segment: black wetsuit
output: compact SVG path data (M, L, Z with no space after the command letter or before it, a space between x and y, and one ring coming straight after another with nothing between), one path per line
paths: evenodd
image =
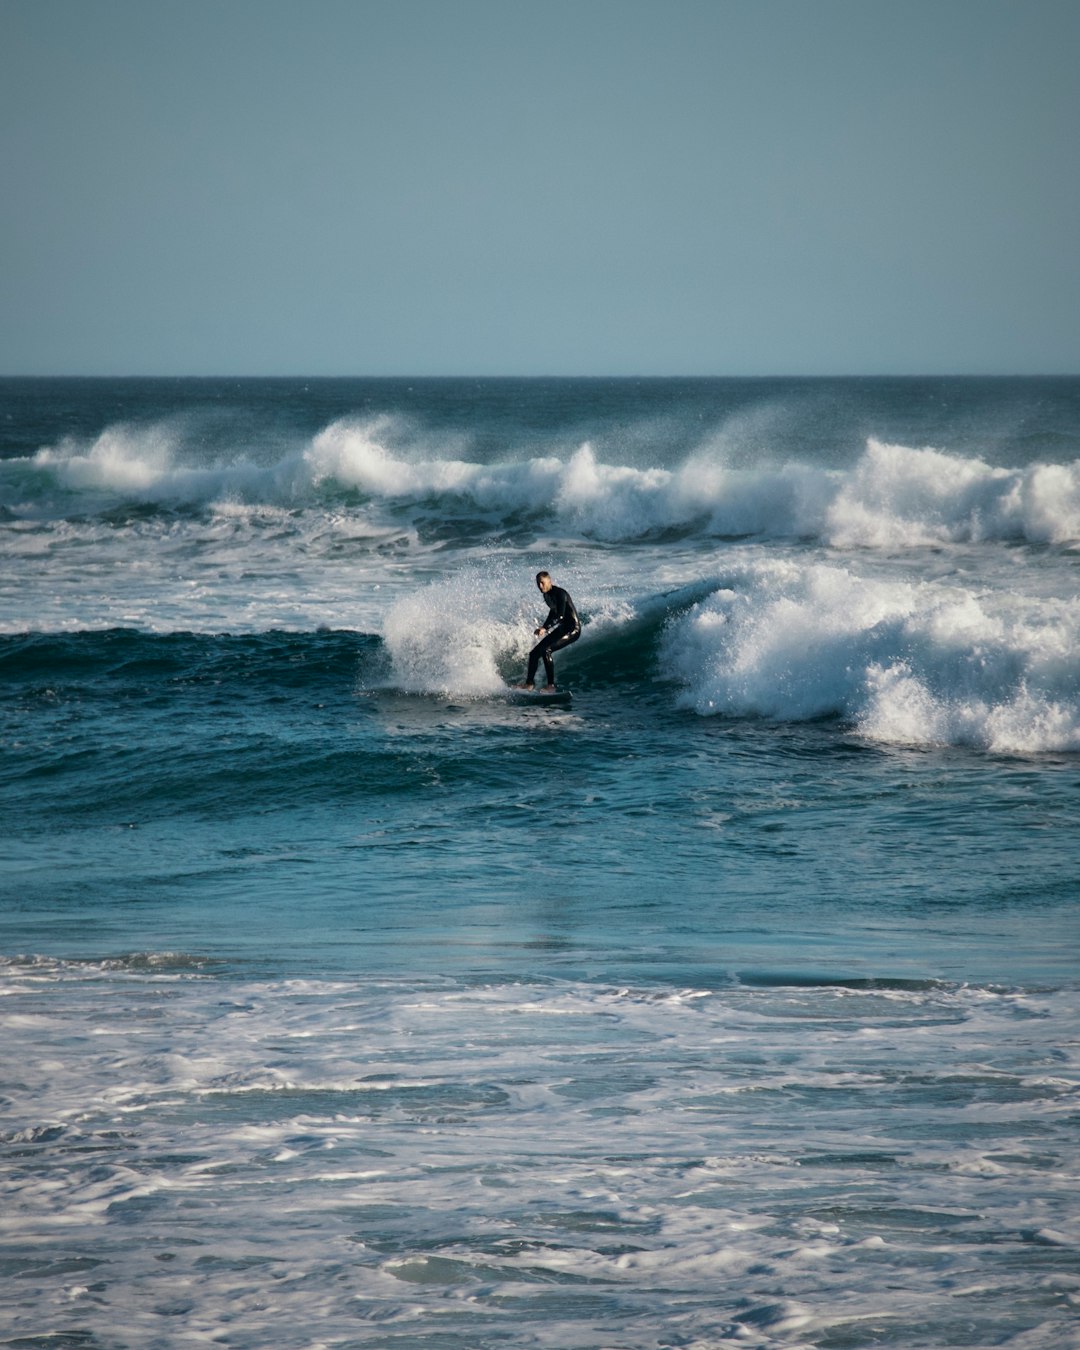
M549 685L554 685L554 665L551 654L576 641L581 634L581 625L573 601L565 589L553 585L544 595L549 611L544 627L544 635L529 653L526 685L533 685L538 664L542 659Z

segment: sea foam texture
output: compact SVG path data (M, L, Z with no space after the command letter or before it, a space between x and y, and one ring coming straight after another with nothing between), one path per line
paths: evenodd
M1007 754L1080 749L1080 678L1075 655L1080 646L1080 601L1043 600L1032 613L1009 605L1008 600L935 583L863 578L842 567L773 561L748 566L708 598L671 620L662 642L661 670L684 685L683 704L705 714L759 715L790 721L838 715L850 719L864 735L884 742L965 744Z

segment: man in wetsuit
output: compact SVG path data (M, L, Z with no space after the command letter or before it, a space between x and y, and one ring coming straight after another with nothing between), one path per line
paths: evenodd
M546 600L549 612L543 626L534 630L541 640L530 650L526 679L522 688L532 690L538 664L542 659L547 677L547 688L549 692L555 689L553 653L575 642L580 635L581 625L573 602L566 590L553 584L548 572L542 571L536 575L536 584Z

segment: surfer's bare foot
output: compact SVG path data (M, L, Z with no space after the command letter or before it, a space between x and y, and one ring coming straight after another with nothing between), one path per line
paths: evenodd
M533 691L534 687L532 684L522 683L515 686L518 690Z
M552 693L556 692L556 685L550 684L545 686L543 692L548 693Z

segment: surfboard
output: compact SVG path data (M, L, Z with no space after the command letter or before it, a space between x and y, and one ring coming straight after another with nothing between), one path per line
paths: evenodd
M566 689L557 689L551 692L538 688L531 691L517 688L508 688L505 696L508 702L523 706L545 706L566 707L572 704L572 693Z

